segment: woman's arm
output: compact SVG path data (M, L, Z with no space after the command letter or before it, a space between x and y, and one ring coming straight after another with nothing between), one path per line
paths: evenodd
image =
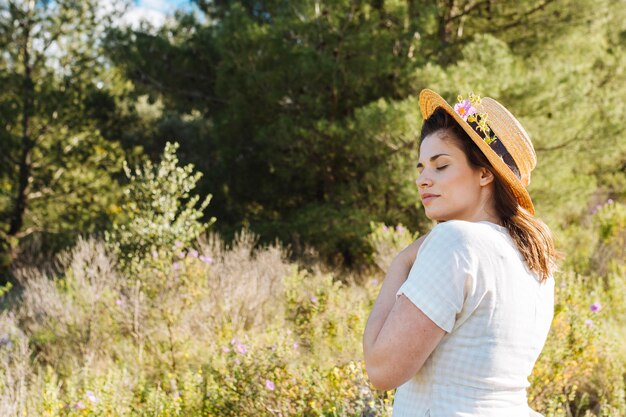
M379 389L392 389L404 382L417 372L445 333L404 296L400 297L396 301L396 293L406 279L414 261L419 248L426 236L422 236L397 255L391 264L378 297L367 322L363 338L363 348L367 372L373 385Z
M381 329L383 324L392 308L396 300L396 295L397 291L407 278L410 270L415 260L419 248L427 235L423 235L404 249L394 258L388 270L379 294L368 319L364 333L364 346L376 338Z

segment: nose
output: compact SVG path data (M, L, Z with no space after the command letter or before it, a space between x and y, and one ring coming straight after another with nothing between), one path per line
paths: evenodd
M429 186L432 185L432 180L426 174L426 170L423 170L418 176L416 180L416 185L420 188L424 188Z

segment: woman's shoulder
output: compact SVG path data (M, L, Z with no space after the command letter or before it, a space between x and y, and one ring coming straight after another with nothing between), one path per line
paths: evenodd
M471 246L479 242L492 242L501 243L502 234L506 232L506 228L489 222L474 222L462 220L450 220L440 223L435 226L428 235L424 244L431 240L430 244L444 245L448 245L456 247L463 246Z
M462 220L449 220L444 222L439 223L431 230L431 234L448 235L454 236L460 238L465 238L473 236L483 231L489 230L489 226L481 222L474 222Z

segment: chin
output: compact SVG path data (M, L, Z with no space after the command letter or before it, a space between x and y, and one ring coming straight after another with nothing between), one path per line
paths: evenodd
M450 220L454 219L453 218L453 217L449 215L435 211L433 211L425 210L425 213L426 217L433 221L442 222Z
M427 209L425 212L426 217L433 221L441 221L445 220L442 218L442 216L435 212L429 212Z

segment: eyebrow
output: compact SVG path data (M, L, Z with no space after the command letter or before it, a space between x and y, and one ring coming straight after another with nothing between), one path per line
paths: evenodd
M432 156L429 160L432 162L435 161L438 157L443 156L451 156L448 154L443 153ZM423 168L424 165L420 162L419 161L416 167L417 168Z

